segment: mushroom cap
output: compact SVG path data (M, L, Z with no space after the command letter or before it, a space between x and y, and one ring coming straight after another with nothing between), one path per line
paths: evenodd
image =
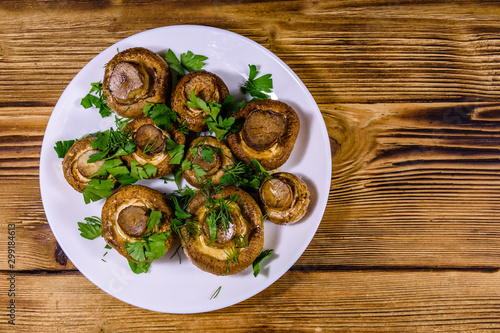
M189 235L185 228L181 228L181 243L187 256L195 266L207 272L217 275L228 275L235 274L245 269L253 263L262 250L264 242L264 229L261 210L256 202L248 193L234 186L227 186L217 193L211 193L208 201L207 194L201 191L197 193L188 206L187 210L194 218L190 221L196 224L200 232L196 235ZM210 212L221 208L216 205L212 205L210 200L224 199L230 213L230 222L225 230L219 226L215 240L212 243L207 225ZM231 258L237 258L236 263L228 259ZM248 246L241 245L246 242Z
M157 174L152 178L159 178L171 172L176 165L170 164L171 158L166 149L165 140L170 139L179 144L185 144L186 139L184 134L178 131L176 127L172 126L168 132L156 126L154 120L149 117L144 118L138 118L133 120L124 127L122 131L130 131L136 144L136 150L131 154L122 156L122 158L130 167L130 163L135 160L142 166L149 163L157 167Z
M283 102L275 100L257 100L246 103L246 106L237 113L233 115L236 119L244 118L245 121L240 132L229 135L227 139L229 147L235 156L246 163L250 163L252 159L256 159L266 170L272 170L277 168L284 164L288 159L293 149L300 127L300 121L298 116L294 110L290 106Z
M147 49L140 47L135 47L120 52L113 57L106 66L103 81L103 94L109 107L119 115L128 118L138 118L143 117L143 108L146 104L157 103L165 103L171 87L171 80L169 66L161 56Z
M204 121L209 116L204 110L196 108L191 108L185 103L190 100L191 91L194 91L195 95L203 100L208 104L210 102L221 104L229 91L222 79L215 74L204 70L193 71L182 77L177 83L172 93L171 100L171 107L186 124L189 129L194 132L201 132L209 129Z
M170 221L173 219L173 211L166 199L164 195L157 191L142 185L129 185L120 188L107 199L103 206L101 215L102 231L105 241L123 256L132 261L139 262L131 257L126 248L126 242L131 243L142 240L142 236L149 232L158 233L170 233L165 244L168 251L173 242L173 238ZM162 212L162 219L159 225L154 229L147 229L147 221L149 214L153 210Z
M307 211L310 204L310 192L305 182L293 174L285 172L279 172L273 174L262 182L259 191L259 197L263 213L267 215L267 219L276 224L291 224L296 222L303 218Z
M225 174L223 169L235 164L230 148L222 142L210 136L200 136L192 141L185 158L190 161L194 165L199 165L206 175L202 176L198 176L192 168L182 171L183 176L190 185L199 188L202 186L200 180L203 181L208 179L215 185L220 184L220 178ZM207 149L203 147L207 147L212 150L213 154L212 153L213 160L210 162L204 159L201 154L202 149ZM193 154L193 150L196 150L196 154Z
M96 173L101 167L104 162L103 160L91 163L86 163L92 154L100 152L92 147L91 142L96 138L85 138L75 142L69 149L62 162L63 174L68 183L77 191L82 192L86 187L91 179L90 176Z

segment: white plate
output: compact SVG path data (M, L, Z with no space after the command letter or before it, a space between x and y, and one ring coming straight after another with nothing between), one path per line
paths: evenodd
M132 305L155 311L171 313L199 313L227 307L249 298L268 287L279 278L297 261L312 239L322 218L327 202L330 185L331 161L329 142L325 125L319 109L310 93L293 71L282 61L262 46L240 35L220 29L201 26L171 26L146 31L127 38L110 47L97 56L80 71L66 88L55 107L48 124L42 146L40 165L40 185L44 209L51 228L58 242L70 260L90 281L109 294ZM278 99L291 105L298 113L301 123L300 133L291 156L281 170L296 174L304 179L310 188L312 197L310 209L305 218L297 224L286 226L278 226L266 221L264 249L274 249L273 259L264 261L261 274L254 278L251 267L238 274L230 276L216 276L199 270L181 253L182 263L177 256L170 258L176 249L170 250L166 256L152 263L149 273L137 275L130 270L127 261L114 250L105 250L103 237L91 241L80 237L76 223L94 215L100 216L103 200L85 205L82 194L73 190L63 177L61 162L53 148L56 141L74 139L89 133L114 127L113 117L102 119L95 108L86 110L79 104L90 88L90 83L102 80L105 64L120 50L141 46L164 55L170 47L177 56L189 50L208 57L205 69L221 76L236 99L243 99L239 87L247 80L249 63L257 65L261 74L271 73L274 85L273 99ZM177 188L173 184L164 184L160 179L143 183L164 193L170 193ZM220 285L220 292L216 298L210 298Z

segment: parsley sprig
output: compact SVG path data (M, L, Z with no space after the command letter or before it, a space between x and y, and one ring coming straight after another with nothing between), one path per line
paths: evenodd
M77 140L66 140L62 141L58 141L55 143L54 150L56 151L58 158L64 158L67 153L71 147Z
M180 55L180 60L170 48L164 57L169 66L174 70L181 76L185 75L186 70L189 72L197 70L202 70L205 65L206 65L205 61L208 57L201 55L195 55L192 51L188 51Z
M249 75L248 79L241 88L241 91L245 94L249 94L254 98L251 100L270 99L269 93L271 93L273 88L272 74L267 74L257 77L259 72L255 65L249 65Z
M96 216L91 216L93 217L85 217L84 219L85 223L83 222L78 222L78 229L81 233L79 234L83 237L87 239L92 240L98 237L102 236L102 229L101 222L100 218Z
M103 118L110 116L112 112L106 101L106 96L104 96L102 86L102 82L95 82L91 84L91 88L89 92L81 101L81 105L86 109L88 109L92 107L96 107L98 109L101 116Z
M203 100L195 95L194 91L191 91L190 96L190 100L185 103L189 106L187 107L201 109L208 114L207 118L204 120L207 125L209 130L211 134L215 134L217 140L221 140L233 133L239 132L243 125L244 119L237 120L233 117L223 117L221 114L221 109L222 105L217 103L211 102L208 103Z

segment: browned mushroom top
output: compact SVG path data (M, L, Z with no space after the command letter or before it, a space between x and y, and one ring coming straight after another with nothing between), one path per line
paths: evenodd
M289 224L294 223L303 218L307 211L310 203L310 192L305 182L293 174L284 172L271 174L271 177L266 178L261 185L259 192L259 196L263 212L268 215L268 219L272 222L278 224Z
M146 104L157 103L164 103L170 91L170 71L167 63L159 55L145 48L137 47L122 51L115 55L106 66L103 82L103 93L110 108L118 114L124 117L131 118L138 118L143 116L143 108Z
M192 200L188 206L187 210L193 217L191 223L195 224L200 232L196 234L189 234L186 228L181 229L182 242L181 243L186 254L193 264L205 271L218 275L226 275L235 274L250 266L262 250L264 239L264 234L262 216L259 206L251 196L239 188L230 186L223 188L220 192L208 194L200 191Z
M103 160L98 161L96 162L88 163L90 156L101 151L92 148L91 143L95 138L85 138L75 142L70 148L64 158L62 164L64 176L68 183L77 191L82 192L88 184L91 176L98 172L104 162Z
M208 104L210 101L221 105L229 91L222 79L215 74L207 71L193 71L181 78L176 85L172 93L171 102L171 107L187 125L190 131L201 132L208 129L204 120L208 117L208 113L201 109L189 107L186 102L191 99L191 93L193 92L195 96L203 100Z
M266 170L271 170L279 167L284 164L289 157L294 146L300 127L300 121L295 111L288 104L274 100L258 100L247 103L244 108L233 116L238 119L242 118L246 119L240 132L228 136L228 143L232 151L238 158L246 163L250 163L252 159L256 159Z
M173 211L166 199L164 195L157 191L142 185L129 185L121 188L108 198L103 206L101 218L103 235L106 242L118 251L121 255L134 262L141 262L131 257L127 250L127 244L142 241L144 236L150 234L167 234L166 244L166 253L172 244L173 240L170 223L173 217ZM152 227L148 227L148 220L153 210L161 212L161 221Z
M230 149L222 142L210 136L200 136L192 141L186 155L185 159L191 163L190 167L182 171L183 176L189 184L200 189L204 181L209 180L212 184L216 185L220 184L220 178L225 174L224 169L234 165L234 160Z
M167 131L157 127L153 119L149 117L135 119L126 125L123 130L131 132L136 145L136 149L132 154L123 156L122 159L126 161L129 166L132 161L137 161L141 167L149 163L153 165L157 168L156 175L152 178L159 178L171 172L176 165L170 163L172 157L168 154L166 142L170 140L182 145L185 143L185 135L177 130L177 128L173 126Z

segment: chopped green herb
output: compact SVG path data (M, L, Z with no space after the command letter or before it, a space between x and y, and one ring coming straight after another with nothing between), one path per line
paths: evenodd
M170 130L171 126L177 121L178 117L177 112L172 111L166 104L163 103L159 104L148 104L144 106L143 111L145 117L149 116L155 121L156 126L166 131Z
M82 192L84 199L85 203L87 204L93 201L97 201L104 198L108 198L112 193L112 191L115 187L115 183L113 179L108 179L104 180L96 178L95 179L91 179L85 188Z
M249 78L241 88L241 91L245 94L250 94L253 98L253 100L264 99L268 99L271 97L266 93L271 93L273 88L272 74L266 74L261 76L257 78L258 71L256 65L249 65L250 72L249 73Z
M100 218L96 216L91 216L93 217L87 217L83 219L87 222L83 223L84 222L78 222L78 229L81 233L79 234L83 237L87 239L92 240L100 236L102 236L102 229L101 222Z
M91 88L89 92L81 101L81 105L86 109L93 107L95 107L98 109L101 116L103 118L110 116L112 112L108 105L107 106L106 98L103 94L102 87L102 82L96 82L91 84Z
M174 141L170 139L168 139L164 142L166 142L166 149L168 154L171 158L171 159L168 164L180 164L184 155L184 149L185 145L179 144Z
M56 151L58 158L64 158L67 153L71 147L76 141L77 140L66 140L64 141L58 141L55 143L54 150Z
M147 223L147 227L148 229L152 229L159 225L162 219L162 212L160 211L155 211L153 209L150 213Z
M136 274L147 273L150 267L151 263L152 262L147 262L137 263L130 260L128 260L129 266L134 273Z
M258 274L259 274L261 269L260 266L261 262L265 259L271 257L273 253L273 250L271 249L266 249L268 250L263 250L259 255L254 261L252 265L253 267L253 273L256 278Z
M180 55L180 60L170 48L164 57L169 66L174 70L180 75L182 76L185 74L185 70L189 71L189 72L197 70L202 70L205 65L204 61L208 59L206 56L200 55L195 55L193 52L189 51Z
M257 160L253 159L251 165L240 161L233 165L223 168L224 174L220 180L221 184L226 185L234 185L248 191L258 192L259 189L262 182L266 177L270 177L270 175L262 166Z
M224 108L229 114L233 114L239 112L246 104L246 102L247 101L243 100L239 102L236 101L234 96L227 94L222 104Z
M217 289L212 295L210 299L211 300L217 297L219 294L221 290L222 285L221 287L220 285Z

